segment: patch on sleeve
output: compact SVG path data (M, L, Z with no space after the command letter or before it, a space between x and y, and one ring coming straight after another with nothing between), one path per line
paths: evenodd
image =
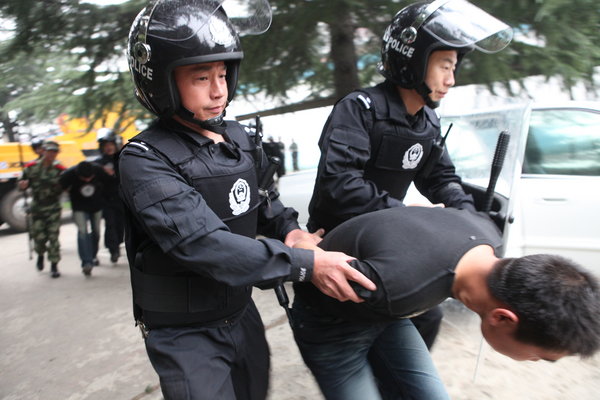
M358 94L357 98L364 106L367 110L371 108L371 101L370 97L366 97L362 94Z
M149 147L143 142L130 141L128 144L128 145L132 145L142 149L145 151L148 151L149 149Z

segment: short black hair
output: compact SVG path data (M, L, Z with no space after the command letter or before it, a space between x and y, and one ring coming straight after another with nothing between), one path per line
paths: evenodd
M77 175L84 178L88 178L94 175L93 167L92 163L91 163L87 161L82 161L77 165L76 169Z
M515 336L516 340L551 350L565 351L572 355L578 354L583 357L591 357L600 347L600 293L598 280L573 261L557 255L539 254L515 258L500 259L495 265L487 280L488 285L493 295L508 306L520 318Z

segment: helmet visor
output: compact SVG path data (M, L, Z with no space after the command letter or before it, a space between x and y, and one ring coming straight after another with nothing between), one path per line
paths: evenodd
M216 34L220 31L225 31L224 27L219 27L220 18L212 18L220 9L224 10L230 22L240 36L249 35L257 35L263 33L270 27L272 15L271 8L267 0L157 0L147 6L145 12L147 19L152 21L152 30L147 35L167 40L184 41L196 35L201 29L210 24L212 35ZM182 30L188 31L185 35L181 35ZM176 26L182 29L171 29Z
M466 0L451 0L444 3L425 21L422 28L438 40L451 47L466 47L471 46L485 53L495 53L505 48L511 42L513 35L512 28Z

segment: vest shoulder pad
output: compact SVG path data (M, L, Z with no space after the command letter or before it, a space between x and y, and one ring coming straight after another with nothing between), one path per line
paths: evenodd
M428 119L432 124L438 128L440 128L441 127L440 118L437 112L433 109L427 106L424 106L424 111Z
M242 150L247 151L254 150L256 147L254 140L256 134L254 130L247 126L241 124L236 121L226 121L227 130L227 134L231 140L235 142Z
M365 109L371 110L371 111L376 117L376 119L383 119L387 117L389 112L388 111L389 108L384 93L376 86L355 91L350 95L355 96L356 100L363 105Z
M357 92L353 92L350 96L352 96L363 108L367 110L371 110L373 107L373 102L370 96L367 92L363 91L355 91Z
M130 139L127 145L130 146L132 145L145 151L149 151L151 148L164 155L174 164L179 164L193 156L193 151L187 144L184 139L174 132L165 131L157 127L151 127Z

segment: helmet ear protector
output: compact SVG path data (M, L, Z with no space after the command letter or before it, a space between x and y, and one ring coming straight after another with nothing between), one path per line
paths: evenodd
M156 7L161 0L151 0L149 3L137 17L139 20L138 26L139 26L136 38L136 42L133 46L132 56L140 67L146 64L150 61L152 53L151 48L147 43L147 38L150 21L153 13ZM144 91L138 89L137 85L134 85L136 97L141 101L143 105L147 107L156 114L158 114L147 97ZM136 26L135 21L132 27Z
M134 45L133 50L133 54L136 60L141 64L146 64L150 60L151 56L151 50L150 46L146 42L147 34L148 30L149 22L153 12L156 5L156 2L152 7L148 6L145 10L144 14L140 18L140 28L137 37L137 41Z
M445 4L452 0L436 0L431 3L420 13L417 16L413 22L410 26L403 29L400 34L400 38L404 44L411 44L417 39L418 31L425 21L436 11Z

